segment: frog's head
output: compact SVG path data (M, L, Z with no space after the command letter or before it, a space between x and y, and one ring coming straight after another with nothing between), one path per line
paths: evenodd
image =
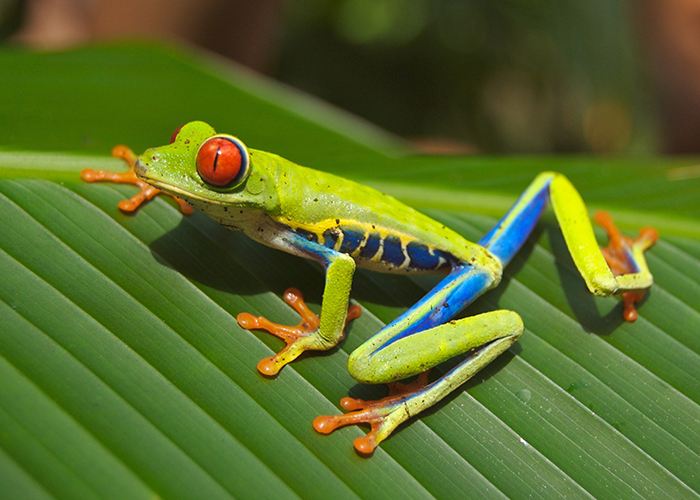
M139 178L158 188L173 194L206 211L206 207L219 206L255 209L271 211L279 200L264 161L258 165L246 146L237 138L226 134L217 134L211 126L202 122L190 122L176 130L171 137L170 144L147 150L136 160L135 171Z

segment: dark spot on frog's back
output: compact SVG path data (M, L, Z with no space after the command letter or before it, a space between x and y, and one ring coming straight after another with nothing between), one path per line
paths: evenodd
M331 248L335 248L338 239L342 233L340 229L336 228L331 228L326 230L323 234L324 242L324 246Z
M318 241L318 237L315 233L300 228L296 228L295 232L309 241L311 241L317 243Z

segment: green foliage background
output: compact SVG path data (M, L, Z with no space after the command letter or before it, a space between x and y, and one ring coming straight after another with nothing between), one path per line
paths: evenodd
M519 497L697 498L700 491L700 301L700 201L696 159L556 157L411 157L400 141L310 99L199 54L159 46L129 45L86 48L66 53L40 54L7 49L0 51L0 145L0 495L4 498L92 498L363 497ZM122 169L107 153L118 142L138 150L167 142L173 129L193 118L208 121L219 130L234 133L252 147L273 151L297 162L367 182L413 204L473 240L488 230L538 171L555 168L569 176L593 208L608 208L627 230L654 223L663 237L648 256L656 282L633 325L621 322L619 301L591 299L568 257L552 216L545 217L521 255L508 268L502 286L480 299L467 313L506 307L523 315L527 332L513 348L447 400L404 426L369 459L357 457L350 443L365 430L348 427L329 436L316 435L309 424L316 415L334 413L342 396L376 397L384 388L358 386L345 371L347 354L422 295L436 279L395 277L358 272L352 295L365 309L340 347L326 354L305 357L270 381L256 372L256 362L282 346L275 338L239 329L234 315L243 310L289 323L297 319L279 297L288 285L302 289L318 311L324 275L316 265L257 245L198 214L183 219L174 204L158 198L134 215L120 214L115 203L134 192L133 186L85 185L77 176L82 167Z
M627 0L534 0L527 2L512 0L298 0L287 4L278 62L273 70L275 77L347 109L404 137L449 138L490 153L599 151L649 153L661 149L650 70L646 66L644 42L652 43L640 20L644 7Z

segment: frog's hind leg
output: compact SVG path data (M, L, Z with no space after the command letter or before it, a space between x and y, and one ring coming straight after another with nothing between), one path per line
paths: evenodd
M425 369L458 354L473 351L468 357L447 373L432 383L428 383L427 371L420 372L416 382L404 386L392 387L392 392L388 397L375 401L366 401L350 398L343 398L340 405L349 413L331 416L318 416L312 424L318 432L326 434L341 426L351 424L370 423L371 432L354 440L355 450L364 455L371 454L379 443L390 435L393 430L400 424L441 400L507 350L522 334L524 327L519 315L511 311L498 310L450 322L399 340L392 347L374 354L373 365L395 366L392 362L399 356L404 356L408 353L424 360ZM392 384L393 377L378 380ZM435 355L429 363L422 357ZM408 365L414 360L406 359ZM452 344L448 349L444 344Z
M653 277L647 266L644 253L658 239L658 233L652 228L644 228L637 239L627 238L618 231L609 215L597 215L594 220L605 228L610 238L610 247L601 250L596 240L586 207L579 193L564 175L553 172L544 172L537 177L496 227L479 242L505 264L509 262L521 246L522 236L529 233L547 204L551 204L573 261L591 293L604 297L621 294L626 305L623 318L632 322L637 315L633 304L639 301L653 282Z
M524 327L519 316L511 311L495 311L455 321L450 321L459 311L501 280L489 266L479 266L478 262L472 267L465 263L456 266L448 276L415 305L352 353L348 363L351 374L362 383L389 383L420 373L454 356L474 349L473 353L440 379L430 384L425 384L425 376L411 389L375 402L367 402L345 398L342 403L344 408L353 412L344 415L318 418L313 422L317 432L328 433L346 424L369 423L373 429L368 435L355 441L356 450L368 454L402 422L439 401L509 348L521 336ZM627 265L616 270L611 251L604 256L597 244L587 212L579 194L562 174L547 172L538 176L499 223L479 241L488 256L504 266L511 261L529 236L545 208L551 202L575 264L593 293L605 296L617 293L642 292L651 285L652 279L642 253L656 240L656 231L644 229L639 238L629 243L613 229L611 223L598 221L608 228L613 246Z
M548 203L551 177L538 177L499 223L471 249L483 258L474 260L474 266L464 263L455 266L449 275L422 299L351 354L348 365L351 374L360 382L373 383L390 383L425 371L457 355L473 350L475 352L448 373L431 384L415 387L411 391L392 395L377 402L367 402L345 398L341 403L346 410L357 410L344 415L319 417L313 422L317 432L328 433L346 424L369 423L373 429L366 436L355 440L355 447L361 454L368 454L402 422L439 401L508 349L522 334L524 328L521 318L514 312L501 310L453 321L453 317L483 293L499 283L502 266L509 262L525 242Z
M519 316L511 311L500 310L452 321L448 320L498 280L488 270L460 265L419 302L352 353L348 362L349 371L358 381L366 383L389 383L422 373L455 356L473 351L465 360L435 382L426 385L427 375L419 375L419 382L381 400L372 402L345 398L340 402L343 408L353 412L342 415L318 417L314 422L315 429L322 433L329 433L343 425L362 423L369 423L373 429L366 436L356 439L354 445L359 453L368 454L401 423L439 401L508 349L523 333L523 324Z

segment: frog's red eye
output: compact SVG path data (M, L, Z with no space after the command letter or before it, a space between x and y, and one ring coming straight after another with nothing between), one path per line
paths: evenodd
M172 144L175 141L178 134L184 125L178 127L173 133L170 139L170 142L168 143Z
M247 149L241 141L234 137L227 135L217 135L206 140L200 147L197 153L196 164L199 175L209 185L221 188L232 188L241 184L247 176L249 171L249 157Z

